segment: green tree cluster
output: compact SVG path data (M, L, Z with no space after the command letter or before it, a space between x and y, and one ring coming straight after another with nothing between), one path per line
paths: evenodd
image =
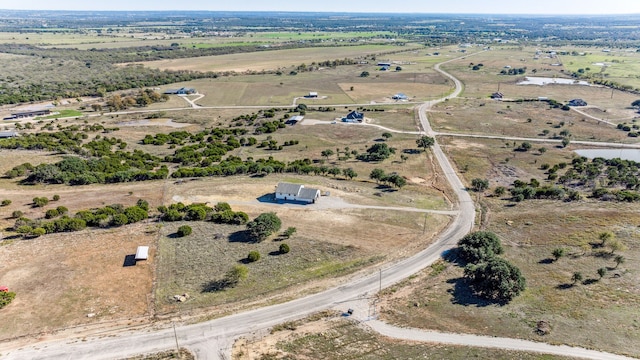
M494 233L481 231L468 234L459 241L458 248L461 258L469 263L463 272L475 294L492 301L509 302L526 288L526 281L517 267L499 256L503 251L500 241Z

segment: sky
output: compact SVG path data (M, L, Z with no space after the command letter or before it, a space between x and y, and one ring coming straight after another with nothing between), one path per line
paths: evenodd
M243 0L230 1L224 0L83 0L0 0L0 9L45 10L192 10L225 11L283 11L306 12L382 12L405 13L461 13L492 14L553 14L568 15L589 14L593 15L614 14L640 14L640 1L636 0L473 0L409 0L397 1L363 0Z

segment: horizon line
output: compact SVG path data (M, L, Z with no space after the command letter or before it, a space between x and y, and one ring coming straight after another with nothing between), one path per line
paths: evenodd
M553 13L473 13L457 12L453 13L445 12L391 12L379 11L365 12L343 11L314 11L310 10L302 11L280 10L204 10L164 9L160 10L146 9L142 9L130 10L126 9L118 10L113 10L95 9L93 10L81 9L6 9L0 8L0 11L48 12L148 12L190 12L229 13L281 13L302 14L306 13L311 14L343 14L400 15L467 15L490 16L555 16L570 17L591 16L596 17L619 16L635 16L640 15L640 12L636 13L602 13L598 14L592 13L575 13L571 14Z

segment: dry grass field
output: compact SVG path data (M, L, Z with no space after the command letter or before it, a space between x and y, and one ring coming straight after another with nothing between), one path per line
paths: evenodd
M640 355L640 325L634 314L640 301L640 293L637 260L640 255L637 206L633 204L604 202L586 199L576 203L540 200L531 200L515 205L501 198L478 196L482 215L479 227L498 233L505 248L505 257L521 269L527 281L528 290L507 305L501 306L492 304L472 296L462 277L463 269L454 263L442 262L445 270L440 273L437 266L427 270L418 277L385 292L384 319L403 325L450 331L523 338L554 343L564 343L636 356ZM449 140L444 142L447 151L459 168L463 163L470 166L463 175L468 182L473 177L489 178L490 190L499 185L507 186L517 179L544 179L538 167L541 162L555 163L571 157L571 152L553 148L542 156L531 154L518 154L513 159L509 156L512 151L496 142ZM626 258L626 263L616 265L610 251L599 247L598 233L611 231L628 249L618 252ZM536 333L538 321L544 321L551 325L550 333L543 336ZM551 251L559 247L567 248L567 255L554 262ZM572 284L571 276L576 270L585 275L582 283ZM610 271L600 280L596 270L603 267ZM482 149L482 155L472 155L480 152L469 149ZM511 158L508 163L500 159Z
M272 70L305 64L309 65L314 62L347 58L360 57L397 50L397 45L363 45L361 46L310 48L265 51L257 53L247 53L200 57L184 59L176 59L141 62L144 66L161 69L178 70L217 71L221 72L228 71L238 72Z
M550 66L558 59L533 59L535 48L497 48L497 49L468 56L466 59L444 65L443 69L450 71L466 85L462 96L476 98L488 98L493 92L500 91L509 99L546 97L562 102L577 98L582 98L589 104L607 111L606 119L629 119L634 116L633 111L629 110L630 105L638 96L620 91L613 91L605 87L572 85L517 85L526 76L570 78L569 73L565 74L562 66ZM506 65L513 68L528 67L525 75L517 76L499 75ZM484 64L482 68L477 71L472 70L471 64ZM535 69L536 73L531 72Z
M294 324L285 324L281 330L275 331L261 339L243 338L238 340L234 345L232 356L233 360L266 359L296 359L300 358L319 359L405 359L482 359L559 360L568 358L548 355L492 349L445 345L417 343L386 338L377 334L361 324L333 315L319 319L313 319L307 322L301 321Z
M553 109L545 102L502 102L489 99L478 99L460 98L441 103L430 112L430 118L434 130L442 132L450 132L535 138L540 139L562 138L560 132L569 131L572 140L596 141L624 143L636 143L635 139L628 136L626 132L617 129L613 126L590 118L574 111L566 111L559 109ZM588 112L600 118L594 110Z

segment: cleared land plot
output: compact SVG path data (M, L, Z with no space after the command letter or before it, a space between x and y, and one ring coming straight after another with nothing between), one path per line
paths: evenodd
M346 58L359 57L397 50L395 45L363 45L359 46L310 48L264 51L255 53L231 54L227 55L153 61L147 62L141 62L144 66L161 69L178 70L211 71L233 71L238 72L272 70L294 66L304 63L309 64L313 62ZM257 62L255 57L260 58Z
M605 77L605 79L617 82L622 85L628 85L634 88L640 88L640 81L637 74L640 74L640 55L633 51L615 50L607 53L598 48L563 48L562 51L575 51L579 53L583 53L586 55L566 55L561 57L564 67L572 72L576 72L580 69L585 70L585 75L589 75L595 78Z
M447 345L418 343L385 338L377 334L366 327L345 319L335 317L306 323L284 324L283 329L276 331L262 339L257 340L249 339L240 339L234 344L233 358L240 360L263 358L291 359L295 358L324 359L457 359L481 358L486 359L519 359L523 360L544 359L550 360L567 358L540 354L493 349L489 349Z
M474 134L496 135L545 139L555 138L560 139L568 132L571 140L582 140L627 143L634 143L635 139L628 136L626 132L619 130L612 126L595 120L573 111L566 111L559 109L553 109L545 102L503 102L491 100L475 99L454 99L433 108L429 115L434 130L442 132L456 132Z
M135 254L138 245L152 245L155 241L155 231L147 225L131 225L116 229L80 232L71 234L54 234L31 240L17 240L0 243L0 283L5 284L17 294L15 300L3 310L3 325L0 329L0 338L5 339L28 334L40 333L80 324L90 324L111 320L137 318L149 314L148 294L150 294L153 274L152 265L155 260L153 250L149 261L124 268L125 257Z
M452 85L440 75L431 69L421 70L408 68L400 72L388 72L371 75L365 78L359 76L364 71L376 71L367 65L346 65L331 69L327 68L311 72L301 72L296 75L283 74L279 76L273 74L244 76L222 77L215 79L204 79L164 86L161 89L180 87L193 87L206 96L195 103L204 106L227 106L250 105L277 106L292 105L295 97L298 104L319 105L384 102L395 102L391 97L398 93L405 93L411 101L422 101L439 97L450 90ZM318 92L319 98L303 98L310 92Z
M182 238L170 237L181 223L165 223L160 244L160 260L157 296L162 311L217 305L238 301L263 301L281 291L286 296L298 294L316 283L308 281L345 274L386 259L407 255L426 244L449 221L446 216L416 213L387 210L359 209L344 209L333 197L338 196L352 203L367 196L362 194L372 190L355 184L347 188L318 187L332 191L332 197L322 199L315 205L293 207L256 202L256 198L271 193L278 180L302 182L311 186L318 186L311 178L299 177L278 179L270 177L261 179L244 179L233 184L221 180L201 181L171 184L166 191L173 194L172 201L207 202L213 205L219 201L228 201L235 211L246 211L252 218L263 212L275 211L283 222L283 229L292 226L299 230L289 239L283 240L276 236L259 243L242 241L243 226L225 226L201 222L188 223L194 230L192 235ZM258 250L263 256L258 262L248 264L249 278L234 288L223 290L206 289L222 278L230 267L243 261L251 250ZM171 296L187 292L193 299L177 305ZM278 255L278 247L283 241L290 245L291 253ZM295 284L297 289L289 288Z
M477 333L529 339L554 343L563 343L638 356L640 352L640 332L635 313L640 301L640 292L637 260L640 255L640 234L636 226L640 221L635 204L596 201L588 199L570 203L542 200L527 200L514 206L504 198L477 196L482 205L481 228L495 232L501 237L507 259L520 268L527 280L528 289L509 304L504 306L493 305L473 296L462 278L463 268L451 263L443 263L445 269L441 274L438 266L428 269L417 278L387 292L387 303L383 305L384 317L398 324L447 331ZM460 139L445 139L445 149L459 167L469 165L469 170L463 174L467 182L476 177L490 179L490 191L497 185L508 186L515 180L544 179L543 171L537 167L546 161L552 164L569 160L572 154L565 150L551 149L542 156L522 152L505 162L510 150L494 142L476 141L469 143ZM610 250L600 247L599 233L610 230L627 248L612 255ZM550 326L550 333L543 336L537 333L538 321L546 321ZM566 256L554 262L552 252L557 247L566 248ZM584 275L583 281L573 285L571 277L577 270ZM617 267L613 257L619 253L628 260ZM601 280L597 272L600 267L609 270Z

